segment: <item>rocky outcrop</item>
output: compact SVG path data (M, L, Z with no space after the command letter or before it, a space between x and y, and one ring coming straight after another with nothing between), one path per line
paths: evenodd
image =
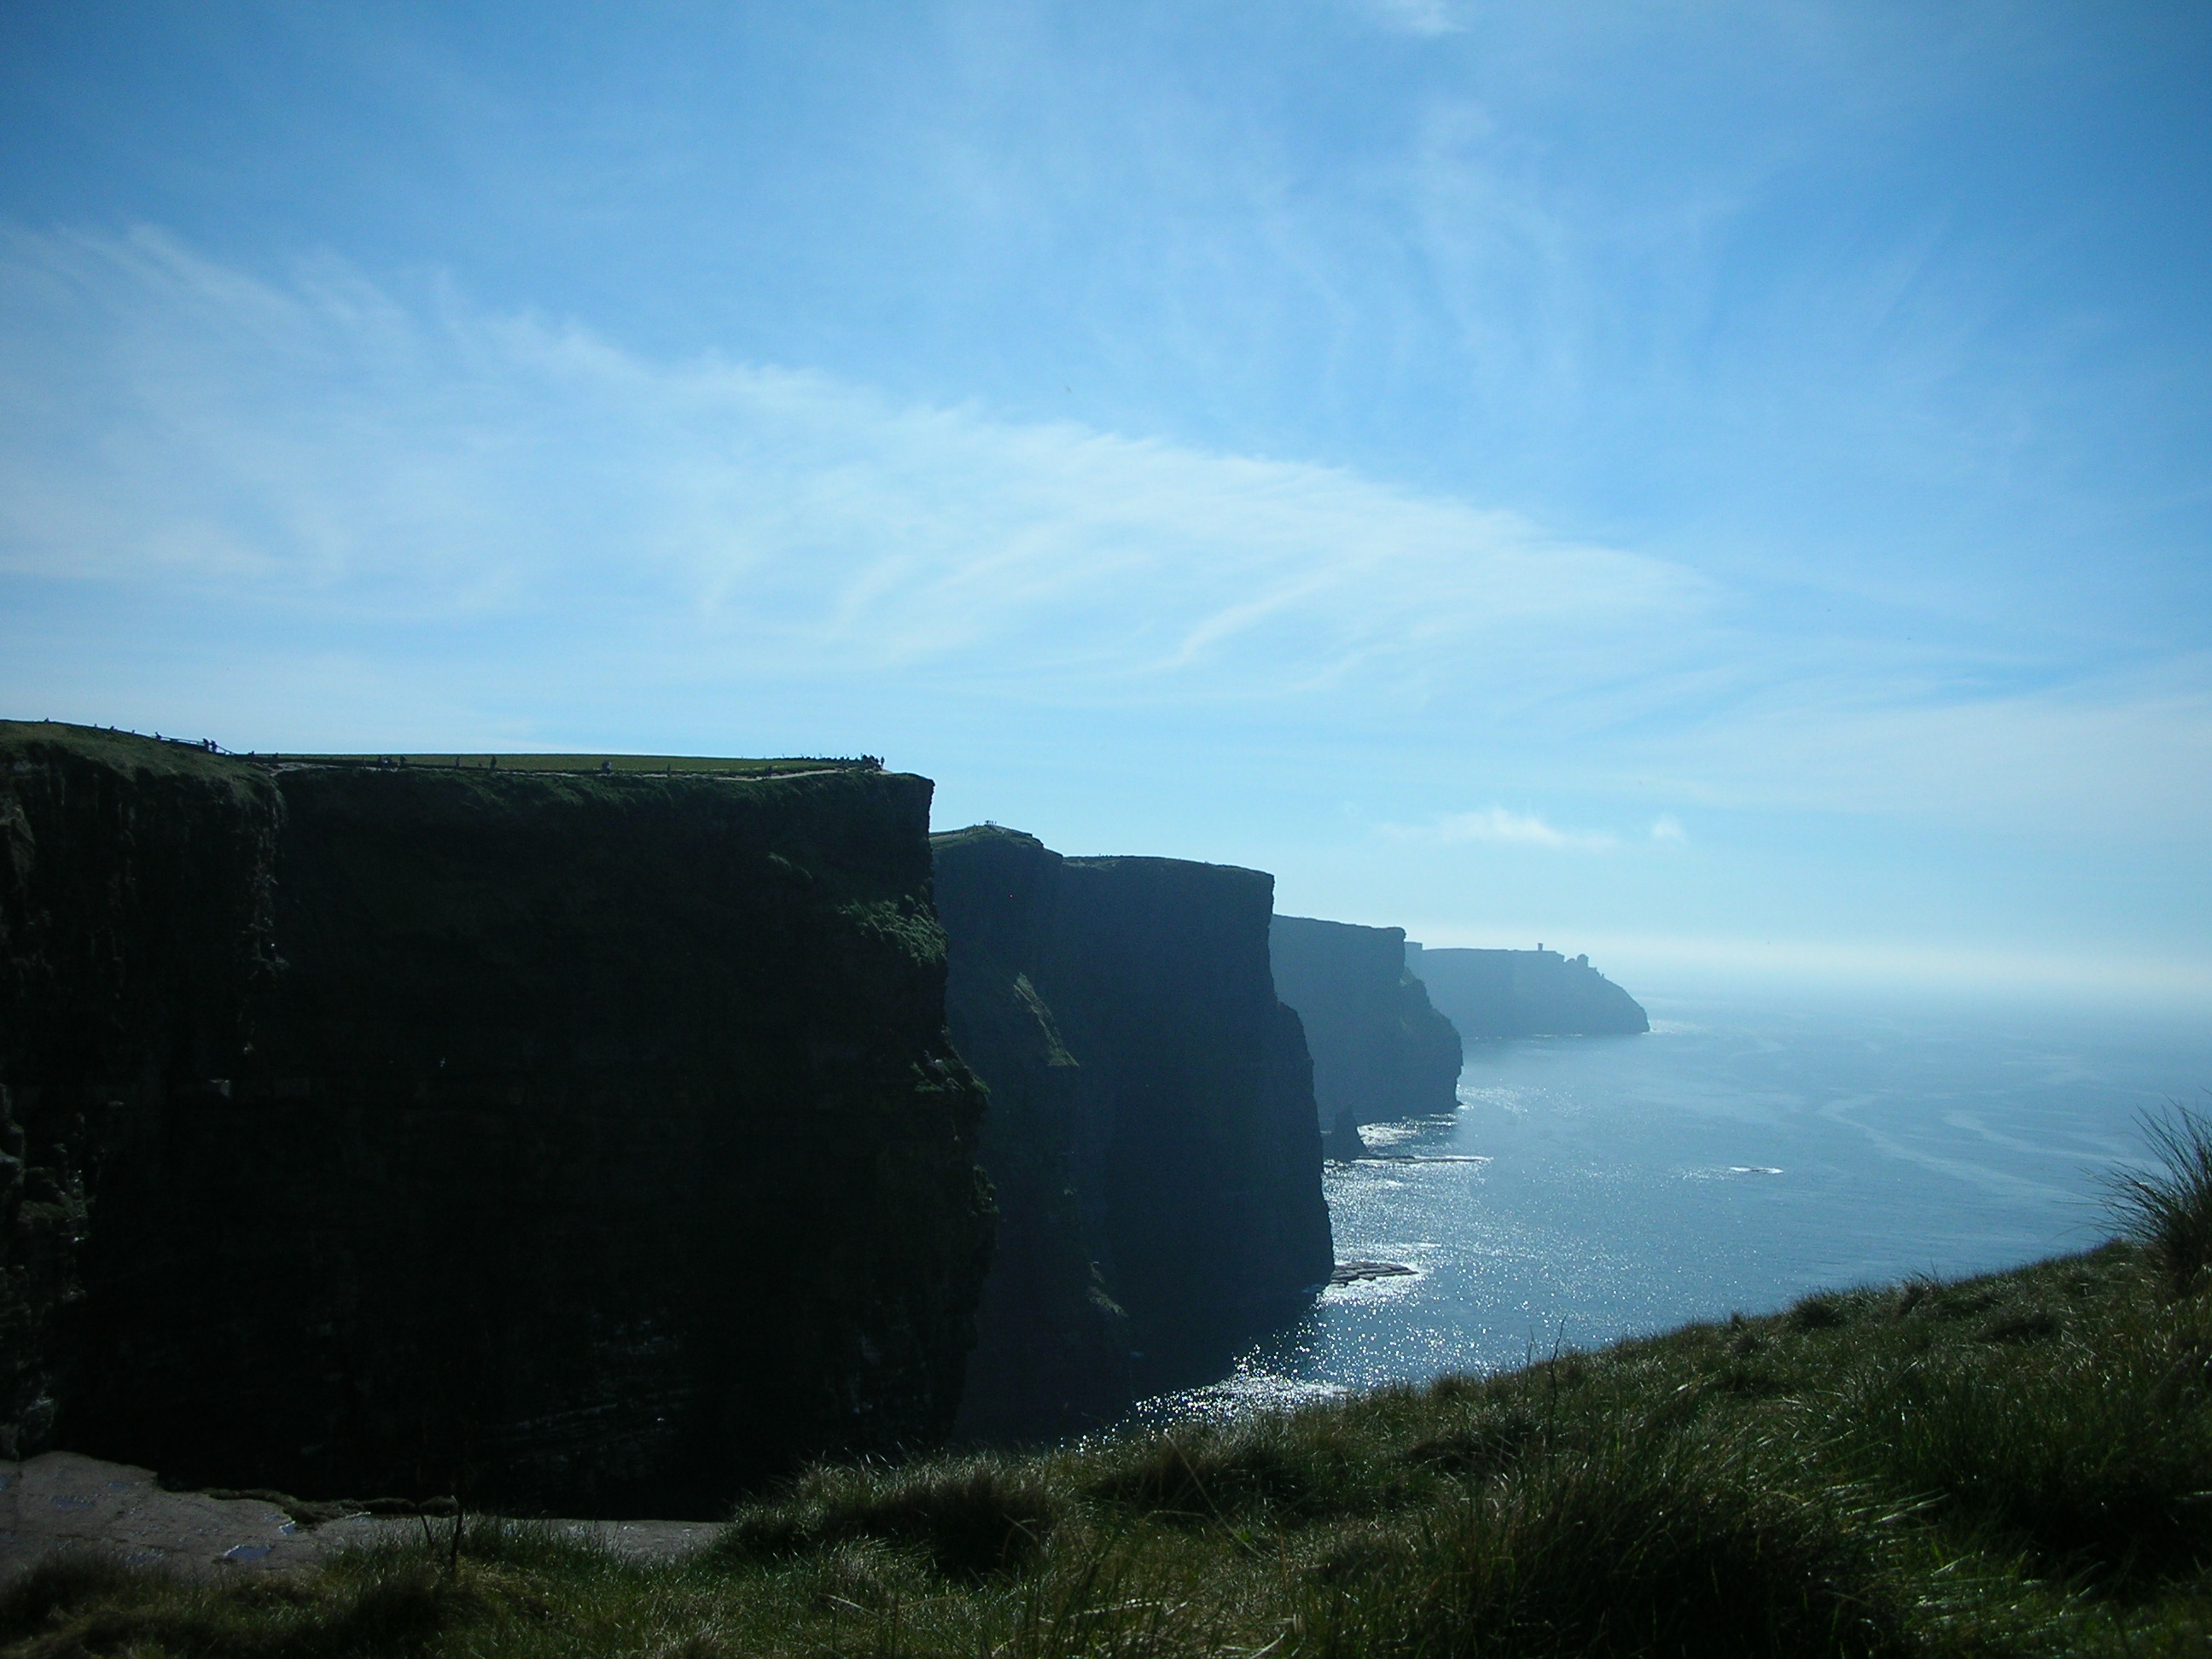
M936 837L937 903L951 945L948 1015L955 1042L993 1092L982 1156L1000 1196L1002 1242L982 1304L961 1425L981 1437L1035 1438L1098 1425L1139 1394L1213 1379L1244 1348L1304 1306L1333 1264L1310 1066L1297 1017L1276 999L1267 953L1273 878L1257 872L1158 858L1062 858L1030 836L988 826Z
M1543 1035L1636 1034L1650 1030L1646 1012L1626 991L1590 967L1586 955L1571 958L1547 950L1428 949L1412 942L1406 946L1407 967L1425 983L1431 1002L1449 1018L1466 1042Z
M770 779L253 763L61 726L0 725L0 1455L27 1456L53 1444L158 1468L179 1482L318 1492L451 1491L568 1513L711 1514L740 1488L811 1455L890 1453L949 1430L990 1242L990 1203L973 1164L982 1093L943 1041L944 939L928 908L927 781L852 765Z
M1459 1034L1432 1006L1421 981L1408 970L1404 930L1278 915L1273 918L1270 936L1272 969L1278 994L1300 1017L1312 1057L1315 1095L1329 1156L1348 1159L1362 1152L1358 1125L1454 1110L1462 1055Z

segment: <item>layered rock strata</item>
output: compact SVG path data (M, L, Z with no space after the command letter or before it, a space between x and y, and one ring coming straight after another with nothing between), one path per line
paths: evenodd
M155 1468L179 1482L322 1492L451 1491L562 1513L709 1514L741 1488L812 1455L893 1452L948 1430L990 1246L990 1202L973 1163L982 1093L943 1041L944 939L928 908L927 781L850 764L775 778L255 763L70 727L0 725L0 1455L26 1457L54 1444Z
M1254 871L1152 858L1064 858L1027 835L987 826L936 837L937 904L951 941L950 1023L955 1042L993 1091L982 1152L1001 1203L1001 1247L984 1296L961 1427L981 1437L1036 1438L1096 1426L1118 1413L1134 1395L1214 1379L1243 1349L1301 1310L1333 1266L1310 1062L1297 1016L1276 998L1267 955L1273 878Z
M1408 969L1404 931L1277 915L1272 921L1269 945L1277 993L1300 1017L1312 1058L1315 1096L1328 1154L1336 1158L1357 1158L1363 1149L1359 1125L1454 1110L1462 1055L1460 1037L1450 1022L1433 1007L1422 981Z

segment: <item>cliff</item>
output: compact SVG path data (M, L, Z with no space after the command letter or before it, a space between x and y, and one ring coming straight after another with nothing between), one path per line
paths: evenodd
M61 1442L185 1480L330 1493L475 1488L487 1499L579 1513L711 1514L740 1488L811 1455L889 1453L948 1431L990 1241L990 1206L972 1162L981 1091L943 1042L944 939L928 911L927 781L850 765L777 775L257 763L60 726L0 725L0 1450L19 1456Z
M1587 955L1571 958L1545 950L1427 949L1410 941L1406 947L1407 966L1427 987L1430 1000L1467 1041L1545 1035L1636 1034L1650 1030L1646 1012L1626 992L1589 966Z
M1408 969L1404 931L1277 915L1270 929L1271 961L1277 993L1299 1015L1312 1057L1315 1095L1330 1156L1352 1158L1363 1149L1357 1129L1360 1124L1455 1110L1462 1057L1460 1036L1449 1020L1432 1007L1423 982Z
M1085 1218L1075 1189L1075 1149L1083 1107L1077 1062L1028 970L1040 967L1039 941L1049 936L1062 860L1030 837L991 831L936 838L935 903L950 936L947 1021L953 1044L988 1084L988 1103L978 1152L1000 1209L997 1249L978 1310L978 1346L969 1359L957 1428L963 1438L1036 1439L1098 1426L1117 1418L1133 1396L1127 1315L1107 1291L1097 1259L1102 1248Z
M1267 952L1273 878L1252 871L1156 858L1063 858L1030 836L988 826L936 837L937 902L951 945L948 1018L956 1045L992 1089L982 1153L1001 1203L1001 1249L985 1290L961 1427L982 1437L1037 1437L1097 1425L1139 1395L1213 1379L1243 1349L1303 1308L1333 1265L1310 1063L1297 1016L1276 999Z

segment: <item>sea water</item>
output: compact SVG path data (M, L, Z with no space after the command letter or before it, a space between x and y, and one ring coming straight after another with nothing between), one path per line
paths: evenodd
M1146 1419L1222 1412L1453 1372L1480 1372L1695 1321L1775 1311L1819 1289L1995 1270L2094 1246L2115 1231L2105 1190L2114 1170L2143 1164L2142 1118L2181 1105L2212 1109L2212 1019L1771 1000L1654 999L1650 1034L1469 1044L1454 1113L1369 1127L1370 1158L1328 1166L1324 1179L1340 1261L1389 1261L1413 1272L1328 1288L1308 1316L1248 1355L1226 1384L1146 1404Z

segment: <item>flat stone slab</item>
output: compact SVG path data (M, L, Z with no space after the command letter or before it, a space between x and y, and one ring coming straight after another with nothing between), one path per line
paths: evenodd
M425 1522L417 1517L348 1515L312 1526L299 1523L273 1502L164 1490L153 1472L67 1452L51 1452L20 1463L0 1461L0 1581L56 1553L91 1549L113 1554L133 1565L157 1565L187 1577L210 1580L302 1568L343 1547L422 1536ZM632 1559L657 1563L678 1559L710 1543L721 1528L705 1522L555 1520L533 1523L601 1545ZM428 1525L440 1535L452 1522L434 1518Z
M1364 1260L1337 1263L1333 1269L1328 1282L1331 1285L1339 1285L1379 1279L1416 1275L1418 1269L1407 1265L1383 1261Z

